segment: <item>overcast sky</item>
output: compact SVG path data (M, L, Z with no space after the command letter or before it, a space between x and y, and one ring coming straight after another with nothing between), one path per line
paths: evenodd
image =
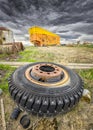
M6 27L10 29L14 32L14 36L16 41L26 41L26 43L29 43L29 39L28 30L31 26L37 25L49 30L61 36L61 41L65 42L70 41L68 42L81 41L88 41L92 42L93 40L93 0L0 0L0 26L2 26Z

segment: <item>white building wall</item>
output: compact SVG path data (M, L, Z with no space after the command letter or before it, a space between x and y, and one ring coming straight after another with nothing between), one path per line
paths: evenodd
M2 38L3 44L10 43L14 42L13 36L13 32L11 31L5 30L7 31L3 30L2 33Z

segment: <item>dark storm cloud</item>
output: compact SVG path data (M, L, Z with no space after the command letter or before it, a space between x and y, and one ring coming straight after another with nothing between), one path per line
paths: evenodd
M67 40L71 39L75 39L80 36L82 35L72 35L64 34L66 35L59 34L59 36L65 38Z
M9 28L14 31L15 39L20 40L26 41L29 39L28 36L28 28L32 26L37 25L45 28L58 34L63 38L67 40L75 39L84 41L85 40L92 41L93 39L92 37L93 33L93 1L91 0L0 0L0 26L4 26Z
M80 32L86 34L91 34L89 35L93 34L93 23L88 23L90 24L82 24L82 25L77 27L76 25L76 28L72 29L75 31Z

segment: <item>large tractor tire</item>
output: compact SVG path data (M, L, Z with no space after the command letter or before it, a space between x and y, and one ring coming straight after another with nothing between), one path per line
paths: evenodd
M38 62L40 63L35 63L26 65L19 68L15 70L15 72L10 76L9 81L9 89L11 96L16 103L17 103L20 108L30 113L41 116L53 116L60 113L65 113L67 112L75 106L79 101L82 95L83 89L83 84L82 79L79 77L80 76L70 69L63 66L64 65L53 64L55 63Z

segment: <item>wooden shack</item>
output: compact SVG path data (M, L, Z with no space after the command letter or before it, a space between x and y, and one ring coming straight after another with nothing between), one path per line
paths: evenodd
M4 27L0 27L0 54L5 53L9 54L18 52L24 50L24 46L23 46L22 42L15 42L13 36L13 32L10 30Z

